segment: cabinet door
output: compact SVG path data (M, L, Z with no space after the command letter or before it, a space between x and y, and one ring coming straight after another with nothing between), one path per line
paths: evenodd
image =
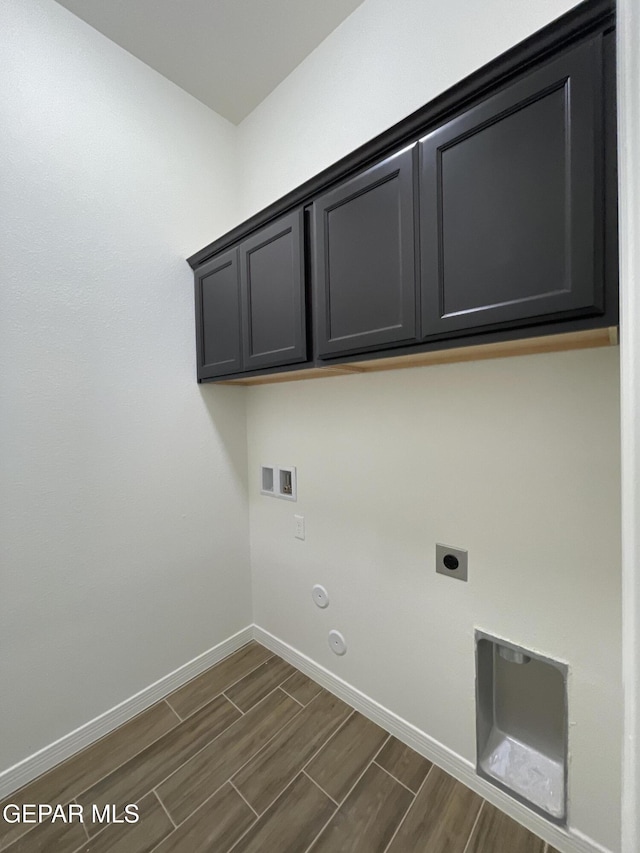
M315 313L318 356L327 356L384 346L414 339L416 331L416 308L413 161L414 148L400 152L327 193L314 203L313 214Z
M243 329L244 370L306 361L305 294L303 212L298 210L262 229L243 242L240 247Z
M538 69L426 136L420 143L421 173L420 206L422 313L422 336L497 324L516 325L548 315L571 316L603 311L602 243L596 224L602 220L601 175L597 152L601 150L601 44L599 39L581 45Z
M222 254L196 270L195 279L196 333L198 374L199 380L212 378L238 372L242 369L241 349L240 314L237 250L233 249Z

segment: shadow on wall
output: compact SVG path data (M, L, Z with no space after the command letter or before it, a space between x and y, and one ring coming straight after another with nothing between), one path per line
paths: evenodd
M244 388L224 387L213 384L200 384L199 390L220 445L239 484L242 484L243 495L248 496L247 424L246 419L246 397Z

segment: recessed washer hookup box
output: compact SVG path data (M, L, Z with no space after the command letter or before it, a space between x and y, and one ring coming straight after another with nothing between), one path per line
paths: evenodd
M567 757L568 728L567 701L567 665L545 657L507 641L476 631L476 708L477 774L560 826L566 824Z

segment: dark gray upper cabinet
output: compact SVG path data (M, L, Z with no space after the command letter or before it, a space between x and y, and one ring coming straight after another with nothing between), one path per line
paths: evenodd
M195 281L196 335L198 374L198 380L208 379L235 373L241 370L241 332L237 250L233 249L220 255L196 270Z
M318 356L323 357L385 346L416 339L416 292L414 216L414 179L413 160L414 146L387 159L323 195L313 205L313 232L316 351Z
M603 255L601 223L603 218L602 165L601 39L595 38L558 56L432 132L420 141L420 200L422 337L495 325L534 323L542 317L599 313L603 308Z
M303 212L299 209L257 232L242 243L239 248L242 303L243 334L242 339L244 371L304 361L307 356L305 316L305 298Z
M435 99L189 258L195 272L198 378L262 382L260 375L309 368L335 369L340 362L365 363L388 355L409 357L437 350L565 333L590 333L618 324L615 62L615 0L587 0L460 82Z

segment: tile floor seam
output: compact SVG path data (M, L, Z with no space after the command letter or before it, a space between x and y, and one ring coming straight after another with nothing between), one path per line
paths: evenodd
M301 770L300 772L295 775L288 785L286 785L271 804L263 811L258 820L250 825L225 853L232 853L247 833L251 831L258 821L262 819L269 810L273 804L277 802L289 789L295 782L299 776L308 775ZM314 838L310 845L299 853L307 853L316 842L324 830L327 825L335 816L338 813L339 809L335 808L330 818L323 826L319 833ZM328 796L325 791L320 790L325 796ZM313 784L315 784L312 779L306 778ZM329 796L329 800L333 801Z
M387 733L387 736L380 747L376 752L374 756L373 757L372 761L376 761L376 760L382 751L386 746L392 737L391 733Z
M175 828L167 835L151 848L146 853L153 853L160 848L161 844L162 845L174 836L175 836L178 831L178 828ZM74 853L81 853L81 851L74 851Z
M157 743L161 738L158 738L147 746L142 750L140 752L136 753L120 765L113 770L108 773L103 777L93 784L76 795L78 797L81 795L86 794L92 788L96 785L105 780L107 777L121 769L126 763L141 754L143 751ZM235 720L230 723L221 731L219 733L212 741L208 741L201 749L197 751L194 755L198 754L204 749L232 725L239 720L243 718L241 717ZM149 793L154 789L150 788L144 791L138 799L137 802L144 796ZM165 781L170 776L167 776L160 782L154 787L157 787ZM195 756L192 756L184 762L179 766L181 767ZM174 730L173 728L164 734L168 734ZM220 694L214 698L219 698ZM172 771L171 775L177 771ZM181 721L184 722L186 721ZM179 769L181 768L176 768Z
M183 722L184 720L183 719L173 707L170 703L167 698L164 698L160 701L165 703L177 718L179 722Z
M300 710L296 712L290 720L284 723L278 731L256 752L239 768L233 774L228 781L230 782L243 770L246 765L264 751L275 738L279 736L284 728L292 723L303 710L308 707L317 699L320 693L309 702L307 706L301 706ZM275 799L258 815L260 816L265 813L289 785L289 782L282 791L276 795ZM302 772L317 753L318 749L313 755L294 776L295 778ZM322 743L323 747L328 740ZM279 686L274 689L282 689ZM353 713L356 713L354 708ZM234 783L234 788L237 788ZM240 793L239 789L236 790Z
M246 798L243 795L230 778L227 781L228 783L233 789L241 798L251 810L257 818L260 816L257 811L253 808Z
M88 837L88 838L83 841L81 845L68 852L70 853L83 853L87 849L87 845L92 839ZM6 849L3 853L10 853L10 847ZM45 851L48 848L44 848Z
M69 853L82 853L87 849L86 845L92 843L102 835L110 825L108 822L106 825L101 827L99 831L94 835L90 836L86 828L86 824L84 827L87 838L76 848L75 848ZM11 849L10 848L4 853L11 853ZM44 847L43 850L47 851L49 847ZM117 816L121 816L119 812Z
M141 749L131 755L88 786L80 790L72 789L76 791L70 799L65 801L66 806L71 802L76 800L80 796L103 780L112 773L115 772L146 749L174 730L183 721L178 718L178 721L166 731L147 744ZM12 797L59 767L63 764L74 759L84 751L89 749L100 741L130 722L139 716L166 701L162 699L156 702L102 737L62 761L30 782L8 795L8 797Z
M264 745L240 766L233 774L233 775L223 782L212 794L217 792L227 782L231 783L231 780L257 755L276 737L280 734L283 728L294 720L303 709L302 707L300 710L295 713L291 719L283 723L281 727L266 741ZM184 762L177 768L160 782L155 786L158 788L160 787L197 755L213 743L233 725L243 717L235 720L221 732L213 740L208 742L204 747ZM177 825L180 825L186 821L203 804L201 804L182 821ZM264 698L261 702L263 701L274 692L280 688L277 686L268 694ZM233 786L237 791L235 784Z
M468 838L462 853L467 853L477 825L486 802L483 798L477 814Z
M276 656L272 651L269 657L262 661L256 666L246 672L234 681L228 684L221 690L204 703L198 706L194 709L181 720L184 721L188 719L216 698L233 687L246 677L254 672ZM188 685L192 681L204 674L209 670L207 669L187 682L179 688L172 691L167 697L163 697L163 700L168 702L168 697L178 692ZM260 644L256 644L268 651L270 651ZM208 669L215 668L216 664ZM223 663L225 659L218 663Z
M389 734L378 751L377 749L374 758L370 759L351 787L347 791L344 797L337 803L339 808L343 804L374 761L376 757L392 735ZM334 737L338 734L341 729L347 724L350 719L357 712L354 708L346 719L323 745L323 747ZM307 767L319 753L316 752L303 766L301 772L305 773L312 781L316 782L307 772Z
M414 799L418 795L404 783L400 780L392 773L381 765L374 759L373 759L371 764L375 764L378 768L382 770L388 775L395 781L397 782L411 794Z
M152 853L156 850L169 838L177 833L192 816L205 807L207 803L219 793L220 791L230 780L227 780L211 793L209 797L202 803L181 822L176 825L169 814L168 816L176 828L163 839L158 842L148 853ZM154 791L158 799L167 813L168 815L168 812L158 793Z
M93 787L103 781L110 775L123 767L126 763L139 755L146 749L151 747L165 736L172 732L184 721L181 720L154 740L145 745L144 747L131 755L125 760L87 787L82 789L74 795L76 799L87 792Z
M432 772L435 765L432 763L417 791L411 804L407 809L402 819L396 828L383 853L386 853L391 847L395 838L398 834L407 817L424 785ZM374 758L374 763L376 763Z
M169 816L177 830L181 828L187 821L224 787L230 780L226 780L213 791L205 801L198 806L186 817L181 821L175 822L169 813ZM168 810L161 798L160 794L154 791L168 814ZM157 787L163 784L164 780Z
M326 739L322 744L304 764L301 769L301 772L305 772L306 776L306 770L308 766L314 759L322 748L328 744L338 733L342 728L356 712L356 710L352 709L345 719ZM311 700L307 707L315 700Z
M92 784L76 793L69 799L64 801L63 805L67 806L72 802L77 802L79 797L87 791L104 780L111 774L122 768L126 763L157 742L163 737L173 731L182 721L178 716L178 721L172 727L129 757L95 781ZM79 751L52 768L48 771L7 796L11 797L23 790L43 777L48 773L53 771L62 764L73 759L86 749L90 749L95 744L90 745ZM8 847L4 848L0 848L4 853L11 853L11 847L18 841L27 837L37 826L35 825L26 832L14 839ZM157 705L167 701L162 698L135 716L139 716ZM89 841L97 836L89 836L88 831L83 823L84 830ZM120 725L125 726L130 720L129 720ZM177 717L175 710L171 709ZM104 738L108 737L110 733L104 736ZM98 743L101 738L93 743ZM117 731L119 727L111 731ZM131 720L136 718L132 716Z
M366 765L362 772L340 802L338 807L324 825L318 834L313 840L311 844L306 849L303 853L308 853L316 842L320 837L325 830L341 809L344 804L353 791L359 783L365 774L374 763L374 759L371 759ZM380 750L375 753L378 755Z
M246 713L262 701L268 695L278 688L280 688L285 694L304 707L303 703L296 699L284 689L283 684L292 677L292 673L285 675L281 681L275 684L267 694L252 705L247 711L243 711L227 694L227 691L233 688L238 682L224 688L223 694L242 714ZM258 668L264 665L278 656L272 653L271 657L264 661ZM249 673L247 673L247 677L257 670L253 670ZM287 663L283 658L279 659ZM293 666L290 663L289 666Z
M278 685L283 692L288 696L295 701L302 707L306 707L305 705L289 693L283 686L284 682L282 684Z
M155 798L158 802L161 808L166 815L174 829L177 829L177 825L169 813L165 805L160 798L156 789L154 788L151 792Z
M362 771L357 778L353 785L349 788L347 792L340 802L338 807L342 807L342 806L368 770L373 763L373 759L371 759L366 765Z
M141 797L136 800L135 805L138 806L143 798L154 795L173 826L172 830L165 838L172 834L178 827L171 817L156 791L154 787L144 793ZM89 835L88 830L84 827L89 842L92 843L107 831L112 824L108 822L103 826L93 835ZM124 814L124 805L121 810L114 814L117 819ZM82 846L71 852L74 853L81 853L81 850L87 842L83 842ZM157 846L166 839L161 839ZM6 853L10 853L9 849Z
M90 840L90 837L88 831L84 822L84 820L82 820L82 826L86 836L86 840ZM74 798L71 802L77 804L77 802Z
M336 805L336 808L339 808L339 804L327 791L323 789L321 785L317 782L304 770L302 770L301 773L324 794Z
M242 840L251 830L274 804L280 797L284 796L286 792L295 782L299 776L303 775L301 770L293 778L267 808L262 813L245 831L225 853L233 853L233 851ZM338 811L336 810L334 810L334 814Z
M153 790L160 787L170 778L176 773L184 767L190 761L198 755L205 749L206 749L213 743L222 735L229 730L229 728L244 718L242 716L234 720L220 732L216 737L209 741L195 753L189 757L186 761L182 762L179 766L155 785L154 788L145 790L140 796L137 801L138 802L145 796ZM182 824L186 820L194 813L192 811L185 819L178 824L178 826ZM276 687L267 695L269 696L276 690L280 688ZM280 732L284 725L283 725L273 737L277 736ZM299 712L298 710L292 719L296 717ZM221 785L215 790L217 791L223 785ZM262 701L268 697L265 696ZM225 781L232 781L230 779ZM249 762L245 762L245 764L247 763ZM194 809L194 811L196 810L198 809ZM268 739L271 740L272 738ZM256 703L259 704L261 703ZM250 760L252 759L247 759Z
M166 781L176 772L180 769L193 758L205 749L233 725L241 719L242 719L242 715L241 717L234 720L221 731L216 737L209 741L199 750L195 753L188 759L181 764L173 771L169 775L165 777L160 781L152 788L143 790L145 791L136 799L136 803L139 803L141 799L142 799L150 793L155 793L155 789L160 787ZM97 784L105 779L109 774L105 774L107 775L94 784ZM96 836L95 834L94 836L90 836L90 840L93 840ZM175 824L173 820L170 815L168 815L170 820ZM120 816L122 813L122 811L117 813L117 816ZM120 765L116 770L120 769L124 765ZM87 793L85 792L91 788L89 788L80 793ZM221 694L217 694L219 695L214 698L218 698ZM149 745L149 746L153 745L156 741ZM155 795L160 799L159 795ZM164 809L164 803L162 803L163 807ZM137 755L141 753L136 753ZM173 729L168 730L172 731ZM115 771L110 772L116 772ZM273 688L276 689L278 688ZM137 756L132 756L135 757ZM89 786L92 787L94 786Z
M337 816L340 811L341 806L338 806L323 825L317 834L313 839L308 847L305 848L304 853L309 853L333 820Z
M223 691L221 695L229 701L235 709L236 708L240 713L243 717L246 712L242 711L242 709L237 706L235 702ZM251 708L247 709L251 711ZM256 707L254 706L256 705L252 706L250 707ZM255 704L259 704L259 701L258 703Z
M310 757L295 775L294 779L301 774L305 775L306 777L322 791L322 793L329 797L332 802L336 803L336 805L339 809L339 804L325 791L305 772L307 767L324 747L338 732L347 721L357 712L353 708L343 723L333 732L320 744ZM278 798L283 792L280 792L270 804L265 808L261 814L264 814ZM307 706L303 706L303 708L309 707L317 697L316 696L309 702ZM235 776L239 773L242 768L233 775ZM293 719L301 712L297 712ZM290 783L288 783L284 790L288 787ZM264 748L269 744L265 744ZM256 752L256 757L258 754ZM345 705L348 703L344 703ZM349 707L351 706L346 706ZM235 789L235 784L234 787Z

